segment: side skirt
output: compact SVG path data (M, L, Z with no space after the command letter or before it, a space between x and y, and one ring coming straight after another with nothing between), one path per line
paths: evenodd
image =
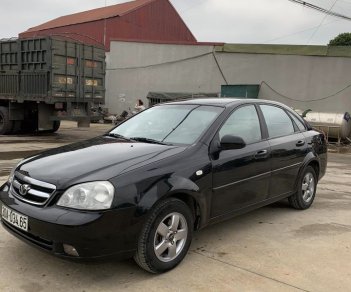
M258 203L256 203L240 209L228 212L224 214L211 218L206 226L214 224L219 222L224 221L239 215L244 214L248 212L259 208L268 205L286 198L293 194L293 192L289 192L272 198L267 199Z

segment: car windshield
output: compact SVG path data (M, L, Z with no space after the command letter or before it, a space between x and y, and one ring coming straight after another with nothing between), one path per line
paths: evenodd
M144 111L113 129L109 134L113 136L133 139L138 141L154 143L175 144L185 144L189 145L195 142L200 136L218 116L223 110L223 108L212 106L186 105L165 105L163 106L157 106Z

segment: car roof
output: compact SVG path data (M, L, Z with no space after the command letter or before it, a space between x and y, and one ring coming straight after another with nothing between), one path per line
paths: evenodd
M266 103L284 106L284 107L288 107L287 106L281 103L274 101L270 100L258 99L236 98L202 98L200 99L191 99L187 100L170 102L164 103L164 105L203 105L214 106L229 107L241 104L250 103Z

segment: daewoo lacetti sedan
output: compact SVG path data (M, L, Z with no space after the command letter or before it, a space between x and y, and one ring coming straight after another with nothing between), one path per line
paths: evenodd
M182 261L188 251L194 231L211 224L283 199L287 197L292 207L300 210L309 208L315 198L317 183L325 173L327 161L327 149L324 135L314 130L292 110L280 103L262 100L238 99L219 99L191 100L160 105L150 108L127 120L102 136L44 152L21 161L12 171L8 180L0 189L2 224L5 229L21 239L53 254L70 258L133 257L141 267L150 272L159 273L172 269Z

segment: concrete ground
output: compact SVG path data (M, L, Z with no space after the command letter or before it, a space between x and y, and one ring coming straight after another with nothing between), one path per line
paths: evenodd
M31 247L12 236L0 227L0 291L24 291L29 292L52 291L134 291L138 290L159 291L291 291L351 291L351 154L330 153L327 174L319 184L316 198L312 207L305 211L297 211L289 208L286 202L280 202L207 228L196 233L188 255L176 269L162 275L152 275L142 270L131 260L121 262L75 263L56 258ZM65 122L58 133L46 136L0 136L0 184L6 180L11 167L23 157L34 154L38 151L94 136L107 130L110 126L94 124L90 129L77 129L71 122Z

